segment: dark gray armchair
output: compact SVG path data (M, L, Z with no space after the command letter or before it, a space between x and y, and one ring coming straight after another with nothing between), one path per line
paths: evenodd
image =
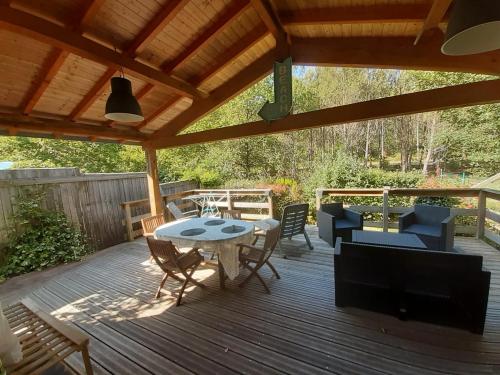
M399 217L399 232L415 234L424 242L428 249L432 250L449 251L453 249L455 223L454 225L454 217L450 213L450 209L445 207L426 205L415 205L414 210Z
M321 204L320 208L317 212L317 224L319 233L319 237L328 243L333 247L335 246L335 239L341 236L343 240L350 242L352 239L352 230L363 230L363 215L352 210L343 208L343 203L331 203L329 204Z

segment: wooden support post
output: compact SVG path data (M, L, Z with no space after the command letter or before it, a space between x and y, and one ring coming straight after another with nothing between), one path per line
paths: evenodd
M273 204L273 198L272 191L271 188L268 192L268 203L269 217L272 218L274 217L273 212L274 211ZM282 218L277 218L280 219Z
M486 207L486 192L482 190L481 190L478 195L478 214L477 225L476 238L480 239L484 237L485 229Z
M164 213L164 207L163 200L161 196L159 182L159 178L157 164L156 150L151 148L144 148L145 153L146 157L147 167L147 177L149 197L150 204L151 210L151 215L155 216Z
M383 230L384 232L388 232L389 222L389 193L390 187L384 187L383 196Z
M133 241L134 239L134 233L132 219L131 208L129 204L128 204L123 205L123 206L125 213L125 223L127 236L127 240L129 241Z
M229 190L226 191L227 197L227 202L228 210L232 210L233 206L232 204L231 195Z
M319 211L321 206L321 201L323 194L323 190L321 189L316 189L316 210Z

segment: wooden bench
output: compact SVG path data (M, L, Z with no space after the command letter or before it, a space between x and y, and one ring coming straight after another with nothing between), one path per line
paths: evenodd
M22 347L23 359L16 364L7 367L7 374L12 375L37 375L58 364L63 363L66 369L76 373L81 373L63 361L67 357L76 352L81 352L86 374L93 375L88 349L89 337L78 330L56 319L42 310L31 299L23 299L22 301L4 309L4 313L14 334L19 338Z

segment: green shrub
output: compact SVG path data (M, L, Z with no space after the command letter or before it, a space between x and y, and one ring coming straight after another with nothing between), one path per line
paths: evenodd
M39 270L62 263L66 263L78 260L90 250L82 233L69 222L64 213L51 211L43 208L41 203L45 194L42 190L32 189L21 191L17 198L16 210L12 218L14 223L9 243L6 250L7 254L5 263L0 269L0 277L8 277Z
M219 188L223 183L222 179L220 175L217 171L211 170L206 169L202 167L196 167L195 169L189 170L183 174L182 179L187 180L194 180L199 183L201 188Z

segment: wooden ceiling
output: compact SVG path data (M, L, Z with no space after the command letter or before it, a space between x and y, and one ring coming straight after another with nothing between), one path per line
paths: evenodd
M451 0L144 0L0 0L0 134L36 136L140 144L155 148L235 137L240 133L209 133L209 138L181 138L178 133L269 73L275 60L290 54L295 64L456 71L500 75L500 51L465 57L449 57L439 53ZM109 80L122 67L131 82L146 119L140 124L118 124L104 119L105 102L110 90ZM499 83L492 80L493 89L486 95L466 96L462 87L452 92L457 99L454 105L464 105L462 98L469 98L469 104L498 101ZM432 110L434 100L421 101L412 111ZM340 118L328 118L327 123L336 124ZM399 111L386 111L384 115L395 115ZM390 105L399 108L398 99ZM338 112L328 112L330 116L338 116ZM313 120L309 126L320 126ZM240 134L253 135L252 130ZM287 126L274 129L290 130Z

